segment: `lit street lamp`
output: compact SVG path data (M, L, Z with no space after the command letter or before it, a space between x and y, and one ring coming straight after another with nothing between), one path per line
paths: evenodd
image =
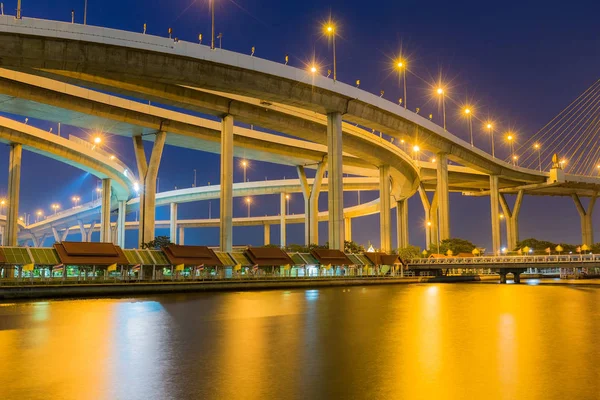
M0 200L0 212L3 212L5 207L7 203L5 199L1 199L3 200Z
M285 196L287 204L287 209L286 214L289 215L290 200L290 196L291 195L287 194Z
M446 129L446 120L445 101L445 93L443 88L442 87L438 87L437 92L437 94L441 96L442 105L443 117L443 127L445 131Z
M329 22L325 27L325 31L327 35L331 35L332 36L333 46L333 77L334 83L337 79L337 71L336 50L336 39L335 41L336 36L335 25L331 22Z
M73 196L72 199L73 202L75 207L77 207L78 204L80 200L81 200L79 196Z
M405 61L401 60L400 60L396 62L396 67L399 71L399 77L402 76L403 86L404 96L404 100L403 100L405 110L407 107L407 98L406 77L406 65Z
M39 221L43 216L43 212L40 210L39 209L36 213L36 222L40 222Z
M540 144L536 143L535 145L534 143L534 149L537 151L538 155L538 165L540 173L542 171L541 156L541 148Z
M470 139L470 143L473 148L474 146L473 134L472 127L472 110L468 107L467 106L464 110L464 114L465 114L467 118L469 131Z
M250 217L250 206L252 202L251 198L250 197L246 197L245 202L247 203L248 217L249 219Z
M514 146L513 148L514 140L514 136L510 133L508 133L506 138L509 143L510 147L511 155L512 160L513 158L513 166L514 164L515 159L514 152Z
M494 133L493 126L492 124L488 122L486 126L487 129L490 134L491 138L491 145L492 157L495 158L495 152Z
M247 172L248 162L246 160L242 160L241 163L241 165L243 169L243 182L245 183L247 180Z
M54 211L54 215L56 215L58 210L60 207L60 205L55 203L56 204L52 204L51 207Z

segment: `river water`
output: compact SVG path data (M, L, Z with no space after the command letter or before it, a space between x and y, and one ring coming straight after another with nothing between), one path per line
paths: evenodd
M0 399L307 399L600 399L600 285L510 285L476 284L423 284L301 290L170 295L134 298L43 301L0 303Z

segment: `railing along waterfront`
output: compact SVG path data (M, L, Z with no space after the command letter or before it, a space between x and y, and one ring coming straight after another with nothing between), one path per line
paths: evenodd
M440 257L409 259L407 263L409 267L449 265L463 266L468 265L487 265L491 266L496 265L513 265L518 264L522 265L526 264L539 265L573 264L591 264L600 264L600 254L566 254L562 255L558 254L557 255L497 256L465 257Z

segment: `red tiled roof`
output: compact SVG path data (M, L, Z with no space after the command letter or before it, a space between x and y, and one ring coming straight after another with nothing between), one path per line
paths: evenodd
M118 264L125 265L129 263L121 248L111 243L74 242L64 242L60 243L55 243L54 247L62 263L66 265L95 265L100 266L105 265Z
M280 266L290 264L295 264L286 252L279 248L269 247L249 247L244 253L255 265L262 266Z
M339 265L337 266L346 265L352 265L353 263L343 252L339 250L325 249L316 249L311 251L311 254L318 260L321 265Z
M182 264L187 265L202 265L214 267L223 265L214 251L206 246L193 246L173 245L173 244L162 249L171 264L176 265Z

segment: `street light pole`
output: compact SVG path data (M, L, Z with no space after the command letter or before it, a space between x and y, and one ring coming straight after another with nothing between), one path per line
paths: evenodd
M494 139L494 133L493 126L491 123L487 123L487 128L491 136L491 145L492 157L495 158L495 151L494 146L495 148Z
M445 131L446 129L446 120L445 101L445 93L443 89L441 87L437 89L437 93L442 96L442 100L443 118L443 127Z
M326 27L326 33L332 35L333 47L333 77L334 83L337 79L337 70L336 49L336 37L335 26L334 24L330 22Z
M470 141L471 147L474 147L473 133L472 128L472 114L470 109L468 108L465 109L465 113L467 116L468 127L469 129Z
M251 200L248 196L246 199L246 200L248 211L248 218L250 218L250 210Z
M197 184L196 177L197 177L196 173L196 169L193 169L194 174L193 187L196 187L196 182Z
M215 10L214 1L216 0L209 0L210 4L211 14L211 34L212 32L211 39L211 50L215 50Z
M87 6L88 2L89 1L85 0L84 5L84 25L87 25Z
M538 164L539 170L541 173L542 169L541 160L541 156L540 145L536 143L534 146L534 147L537 151L538 155Z

